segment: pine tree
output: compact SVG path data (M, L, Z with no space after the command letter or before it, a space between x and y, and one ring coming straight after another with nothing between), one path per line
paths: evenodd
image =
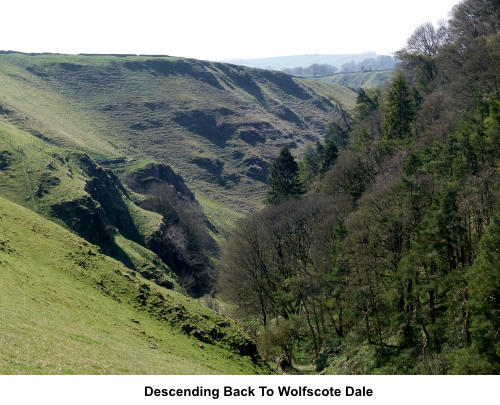
M408 138L412 133L411 124L415 115L415 107L414 100L405 79L401 73L396 78L390 91L387 98L385 120L383 126L385 137L387 139L396 139L396 140Z
M318 174L321 161L322 158L318 152L319 148L324 149L324 146L317 141L316 149L312 144L306 144L305 149L304 156L298 164L299 168L299 176L302 183L305 186L314 181Z
M295 197L305 193L299 178L299 172L298 165L288 147L286 146L282 148L278 157L271 166L268 182L269 183L267 201L271 204L276 205L288 197Z
M324 175L329 168L333 165L336 160L338 156L338 149L335 143L331 140L326 143L326 144L323 157L319 171L320 175Z
M356 99L356 106L354 109L354 118L356 122L360 122L364 119L374 110L378 107L378 94L379 93L375 92L373 99L369 96L363 88L359 88L359 93Z

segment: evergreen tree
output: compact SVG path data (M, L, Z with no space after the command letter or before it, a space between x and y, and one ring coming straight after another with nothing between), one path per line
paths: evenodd
M354 110L354 116L355 122L360 122L364 119L374 110L378 107L378 97L377 99L378 94L376 92L373 100L366 92L364 88L359 88L359 93L356 99L356 106Z
M335 122L330 122L326 134L325 140L330 140L334 142L342 148L346 148L348 144L350 130L346 124L342 125L342 126Z
M320 175L324 175L326 172L333 164L336 160L338 156L338 149L335 143L331 140L326 143L324 150L323 158L319 170Z
M413 96L410 91L405 79L401 73L396 78L390 91L387 97L385 120L383 125L384 133L386 139L407 139L411 134L411 124L415 115L415 104Z
M299 166L299 176L301 181L304 186L306 186L310 183L314 182L314 179L318 176L319 168L321 163L324 146L318 141L315 148L312 144L306 144L304 156L298 164Z
M276 205L288 197L293 197L298 196L304 193L302 185L299 178L299 172L298 165L288 147L286 146L282 148L278 157L271 166L270 170L270 174L268 178L268 184L269 182L267 201L271 204Z

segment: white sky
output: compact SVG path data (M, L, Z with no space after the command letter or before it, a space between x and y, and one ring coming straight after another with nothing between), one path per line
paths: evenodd
M82 1L40 0L9 0L1 2L0 11L0 50L13 50L25 52L92 53L164 54L210 60L241 58L256 58L287 55L360 53L364 51L374 51L380 54L389 54L402 47L415 28L427 21L436 22L440 19L447 19L449 11L459 0L344 0L309 1L259 0L239 1L217 0L138 0L134 1L86 0Z

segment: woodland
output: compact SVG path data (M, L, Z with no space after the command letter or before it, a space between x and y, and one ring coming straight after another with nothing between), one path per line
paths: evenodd
M324 142L309 145L299 162L285 146L271 166L266 207L240 220L225 245L219 266L218 291L222 299L232 303L232 311L256 343L262 356L288 372L299 372L305 363L313 362L315 372L346 374L497 374L500 370L500 181L500 0L463 0L452 9L448 20L435 25L428 21L416 29L396 56L400 63L392 79L383 87L359 90L354 111L329 125Z

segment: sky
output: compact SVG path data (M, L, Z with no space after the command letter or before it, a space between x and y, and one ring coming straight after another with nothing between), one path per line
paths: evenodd
M37 0L3 1L0 10L0 50L13 50L22 52L83 53L107 53L162 54L208 60L222 60L310 54L355 54L370 50L382 55L388 55L404 46L407 39L416 28L427 21L436 22L441 19L447 19L449 11L460 0L346 0L314 1L252 0L248 1L208 0L141 0L131 1L87 0L83 1Z

